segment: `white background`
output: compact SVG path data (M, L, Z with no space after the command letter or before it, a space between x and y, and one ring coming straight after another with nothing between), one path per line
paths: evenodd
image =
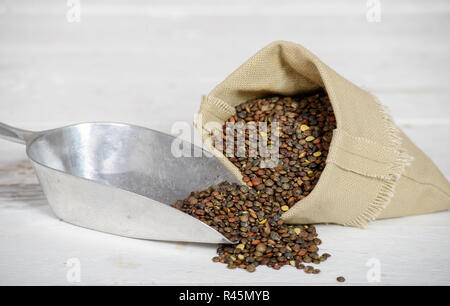
M180 1L81 1L81 22L68 22L66 1L0 1L0 121L32 130L46 129L84 121L116 121L136 124L167 132L175 121L191 122L198 109L201 94L207 93L256 51L273 40L289 40L303 45L346 78L376 94L390 109L394 119L419 147L430 156L446 176L450 178L449 143L450 114L449 57L450 1L381 1L381 22L368 22L366 1L212 1L202 0ZM374 222L364 230L326 225L318 227L324 250L334 256L318 267L323 271L318 275L308 275L288 267L276 271L263 267L252 273L228 269L209 260L215 253L215 246L135 240L96 232L69 225L56 219L42 194L21 146L0 140L0 284L68 284L66 261L77 257L81 264L81 284L312 284L336 284L336 277L342 275L348 278L346 284L368 284L366 262L373 257L381 263L381 284L450 284L449 212Z

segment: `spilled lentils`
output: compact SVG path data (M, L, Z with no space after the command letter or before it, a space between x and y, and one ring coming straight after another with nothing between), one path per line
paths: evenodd
M308 264L319 264L331 256L326 253L319 255L320 240L313 225L292 225L284 224L281 215L287 211L296 203L308 195L317 183L324 167L333 131L336 127L335 119L329 99L324 91L312 95L295 97L284 97L276 96L251 100L236 106L236 115L227 120L231 123L255 123L256 130L260 121L268 124L268 129L261 133L266 133L271 146L270 127L273 122L278 122L279 156L278 164L268 168L262 167L260 154L249 154L254 148L249 141L249 132L245 131L245 154L241 157L227 157L241 172L246 185L242 185L226 182L210 187L205 190L192 192L187 199L177 201L173 206L209 225L229 239L239 243L232 245L220 245L217 250L217 255L212 261L226 264L229 269L240 268L252 272L260 265L265 265L277 270L286 265L290 265L309 274L317 274L321 271ZM223 126L223 139L226 143L226 125ZM236 145L238 135L234 135ZM236 154L238 148L235 144L234 148Z

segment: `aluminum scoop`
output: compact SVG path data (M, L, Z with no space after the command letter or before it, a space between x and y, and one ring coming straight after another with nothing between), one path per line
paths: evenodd
M83 123L56 129L39 132L25 131L0 123L0 137L26 145L26 151L49 203L56 215L66 222L87 228L118 235L135 238L174 241L184 241L206 243L233 243L220 233L202 222L170 206L169 204L187 197L191 191L203 189L223 181L238 182L237 178L230 172L215 158L206 156L204 151L188 142L179 140L183 146L198 150L203 153L201 157L175 157L171 150L175 137L146 128L118 123Z

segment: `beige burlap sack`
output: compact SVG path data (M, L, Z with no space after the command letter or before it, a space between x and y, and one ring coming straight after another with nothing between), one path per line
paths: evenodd
M434 212L450 208L450 184L430 159L409 140L392 121L386 110L373 95L349 82L334 71L306 49L291 42L278 41L272 43L258 52L203 98L199 112L202 126L215 122L222 124L235 113L234 107L250 99L276 94L288 96L324 88L327 92L334 110L337 126L334 132L325 168L318 183L309 195L297 203L282 216L287 223L334 223L350 226L363 227L371 220ZM238 169L222 155L214 153L237 177L242 178ZM201 129L203 140L209 144L210 129Z

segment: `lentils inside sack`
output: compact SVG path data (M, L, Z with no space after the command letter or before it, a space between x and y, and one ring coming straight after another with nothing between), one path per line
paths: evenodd
M267 122L268 128L263 132L258 129L259 133L267 133L268 145L272 145L270 132L272 123L277 122L279 142L279 159L277 164L270 168L263 168L260 154L249 154L255 149L249 139L248 129L245 133L245 156L238 157L237 139L238 135L234 135L234 156L227 157L240 171L247 186L243 186L227 182L212 186L205 190L192 192L188 198L182 201L177 201L173 206L211 226L232 241L240 241L234 245L220 245L217 250L217 256L212 261L226 263L229 269L241 268L253 273L258 265L266 265L277 270L286 265L290 265L309 274L316 274L321 271L307 264L318 264L332 255L326 254L318 255L320 241L314 225L284 225L281 215L311 192L318 181L324 167L332 135L332 130L336 128L335 119L329 99L324 91L309 96L289 97L273 97L250 100L236 107L236 115L228 119L228 123L254 123L257 129L259 122ZM225 124L222 136L225 144L227 140Z

